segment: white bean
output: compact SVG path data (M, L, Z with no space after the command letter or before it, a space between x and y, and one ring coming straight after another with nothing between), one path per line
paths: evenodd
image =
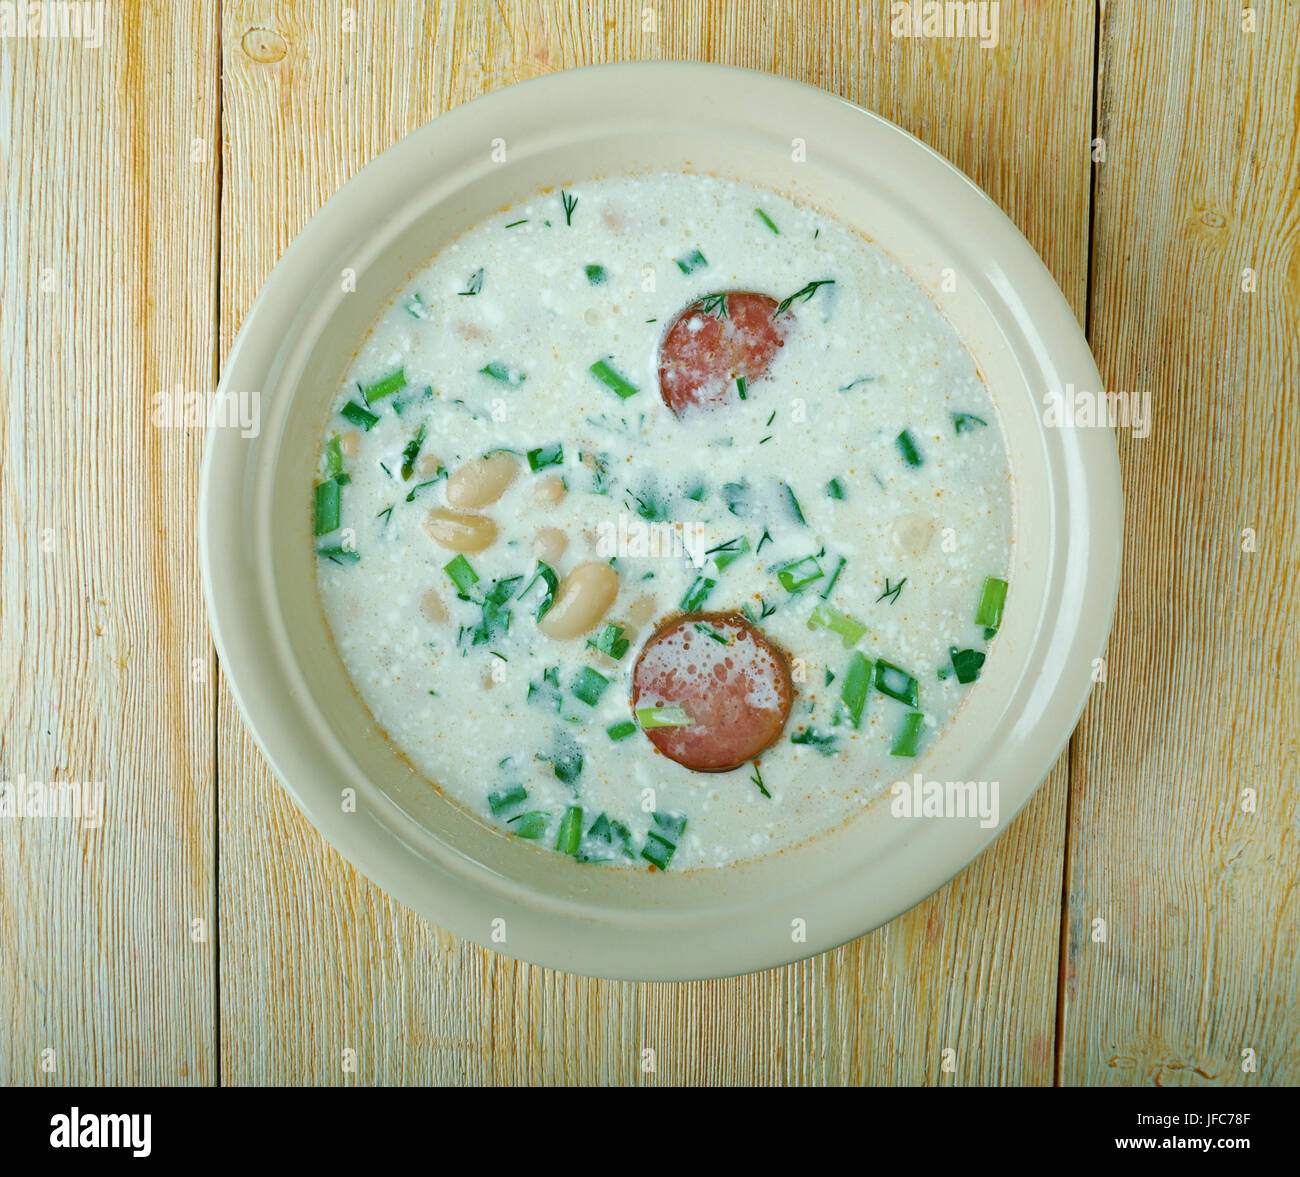
M493 520L486 516L438 508L431 511L424 524L427 534L438 544L457 552L479 552L490 546L496 539L497 529Z
M657 610L656 598L649 594L644 594L632 603L628 611L629 619L639 625L647 624L654 616Z
M932 517L918 512L910 512L899 516L893 524L892 537L895 547L901 552L913 557L919 557L925 553L933 541L936 523Z
M605 562L584 562L573 569L560 584L554 605L543 615L538 628L549 637L562 640L579 636L598 624L612 605L618 594L619 580L617 572Z
M480 508L498 500L518 474L519 463L513 455L505 452L496 452L480 458L467 461L449 476L446 491L446 500L451 506L463 508Z
M544 506L553 506L559 503L566 493L566 489L562 479L557 476L547 476L537 481L534 493L537 502Z
M427 591L422 600L422 606L425 616L430 620L438 623L445 622L449 619L448 613L436 590L431 588Z
M554 565L563 555L568 545L568 539L564 532L557 528L541 528L536 534L534 540L534 545L538 552L540 559L547 563Z

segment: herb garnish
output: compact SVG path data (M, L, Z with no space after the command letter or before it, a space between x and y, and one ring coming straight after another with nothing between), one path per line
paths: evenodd
M816 280L809 282L806 286L780 302L773 313L773 317L779 316L789 310L792 304L798 300L809 301L820 287L834 284L834 280Z
M694 309L700 313L721 319L729 318L726 293L715 293L703 297L695 304Z
M680 258L675 259L675 263L683 274L689 275L696 269L708 265L707 260L699 249L695 248L691 253Z
M885 590L880 596L876 598L877 603L887 598L890 599L891 606L896 603L902 588L907 582L906 576L900 580L897 585L892 585L888 577L886 577L885 584Z
M426 423L421 423L416 433L403 450L403 459L401 467L401 474L403 481L409 481L414 471L414 466L419 454L426 432Z

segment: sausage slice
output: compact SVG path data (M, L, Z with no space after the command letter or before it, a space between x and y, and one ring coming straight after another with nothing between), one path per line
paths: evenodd
M739 396L736 384L737 377L744 377L748 385L763 378L795 319L788 311L776 317L777 301L766 295L752 292L732 291L708 296L691 304L675 317L660 346L659 375L661 396L667 406L679 416L690 407L708 407Z
M780 736L792 707L793 689L786 655L738 614L704 613L677 618L655 631L642 650L633 669L633 709L679 707L692 721L689 725L660 727L641 725L645 735L663 754L692 771L719 772L734 769L757 756Z

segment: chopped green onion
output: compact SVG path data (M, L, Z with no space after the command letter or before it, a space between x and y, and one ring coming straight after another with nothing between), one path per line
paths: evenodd
M422 422L416 433L409 443L404 447L401 473L403 481L409 481L414 471L414 467L426 434L426 424Z
M620 741L631 735L637 730L637 726L635 722L631 720L622 720L606 728L607 734L612 741Z
M591 285L602 285L606 280L606 272L603 266L596 264L589 264L584 267L584 271L587 279Z
M587 831L586 840L581 852L577 856L580 861L591 862L610 861L620 854L626 857L633 857L631 831L621 822L610 820L603 812Z
M404 369L399 369L361 389L362 395L368 405L373 403L398 391L406 386L406 381Z
M431 318L431 310L417 291L405 305L405 309L411 317L422 320L427 320Z
M787 504L795 521L802 526L806 526L806 521L797 499L792 489L788 483L781 483L782 489L787 500Z
M814 747L823 755L829 756L835 754L836 737L832 734L820 733L811 725L804 730L794 733L791 737L792 744L806 745Z
M736 377L736 383L738 398L743 401L747 399L747 379L742 375Z
M698 623L694 625L694 629L702 633L707 637L723 645L731 645L730 639L717 630L703 623Z
M722 496L728 509L732 514L742 518L748 517L754 513L754 504L751 489L747 481L722 484L721 490Z
M344 470L340 439L337 435L333 435L325 447L326 466L325 477L331 479L337 479L344 474Z
M617 660L621 660L626 653L630 645L630 640L622 637L625 628L612 622L605 622L600 632L595 640L588 639L586 645Z
M687 824L687 819L684 814L656 811L652 815L652 822L663 837L671 839L675 841L679 840Z
M520 370L500 361L493 361L481 368L480 373L500 382L516 386L522 383L527 378Z
M890 755L904 757L915 757L918 753L919 739L923 728L924 716L919 712L910 712L903 717L890 750Z
M528 222L528 218L524 218L506 224L504 228L509 229Z
M576 741L566 732L561 731L557 739L555 753L549 757L554 774L562 783L571 784L581 775L584 760L582 752Z
M987 421L971 413L951 412L951 416L954 427L954 431L957 435L972 431L976 428L987 426Z
M666 522L669 518L670 510L668 501L666 497L660 498L654 488L646 487L641 495L631 495L636 504L635 511L640 517L650 522Z
M357 402L351 400L340 411L340 415L353 424L367 432L378 422L379 417Z
M808 620L808 628L826 628L837 634L846 648L851 648L858 643L868 630L866 625L825 603L821 603L816 606Z
M336 563L347 565L358 563L360 559L359 553L354 549L344 547L340 545L329 545L317 549L317 555L327 558Z
M563 452L562 443L556 443L527 451L527 459L530 469L535 472L546 467L563 464Z
M985 653L971 649L959 650L955 647L949 647L949 654L958 683L967 684L977 680L986 657Z
M778 579L787 592L797 593L824 575L822 570L815 557L809 556L786 564L777 570Z
M539 578L543 581L546 589L536 613L536 620L540 621L554 604L559 584L558 577L553 568L544 562L538 560L538 566L533 576L518 596L522 598L527 595Z
M1008 585L1008 581L994 577L987 577L984 582L980 600L974 620L976 624L995 630L1000 626Z
M521 575L496 581L485 594L481 606L481 620L472 630L472 645L484 644L509 630L511 616L508 606L516 585L524 579Z
M512 827L511 832L522 839L536 840L544 834L550 816L542 811L531 811L509 819L507 824Z
M668 727L690 726L694 722L680 706L638 708L635 712L636 719L642 729Z
M641 851L641 856L661 870L666 869L676 849L675 844L653 831L648 831L646 838L646 842Z
M539 701L552 703L556 712L560 710L562 700L560 692L558 666L544 669L541 683L530 682L526 698L531 703L536 697Z
M712 555L714 567L720 572L724 571L731 563L750 550L750 546L746 537L741 536L710 549L706 551L705 555Z
M340 486L336 478L331 478L315 486L315 520L314 535L319 536L326 535L340 527L341 515Z
M595 706L612 680L589 667L584 667L580 673L572 688L572 693L579 699L590 706Z
M698 576L688 589L682 600L680 607L683 611L690 613L699 611L705 600L718 582L714 579L703 576Z
M837 478L833 478L827 485L827 493L830 498L842 501L845 497L845 489L841 481Z
M463 554L457 556L444 566L444 570L456 587L461 596L467 598L471 588L479 581L479 577Z
M617 394L621 399L626 399L637 393L639 389L628 381L610 365L607 361L602 359L597 361L590 366L589 371L597 379Z
M780 235L780 230L768 215L760 208L755 208L754 211L760 220L775 234Z
M577 806L569 806L566 811L561 821L555 845L556 850L563 854L574 855L578 851L582 831L583 809Z
M492 814L496 815L523 802L528 796L527 790L521 785L515 785L508 789L492 792L488 797L488 804Z
M859 728L871 679L872 663L859 651L854 651L850 658L849 667L845 674L841 687L841 700L854 728Z
M906 463L911 467L917 467L921 465L923 460L909 430L905 429L897 436L896 443Z
M884 660L877 660L876 665L876 687L880 692L915 708L919 703L919 687L915 677L898 667Z
M690 253L681 258L675 259L676 264L683 274L689 275L696 269L708 264L706 259L697 247Z

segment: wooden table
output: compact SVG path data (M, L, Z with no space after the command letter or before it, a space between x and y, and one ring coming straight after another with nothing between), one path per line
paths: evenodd
M754 1083L1293 1084L1300 1080L1296 494L1300 277L1300 7L1257 0L1252 16L1215 2L1001 3L998 41L892 38L888 3L707 3L167 4L105 4L98 48L85 39L0 40L0 126L3 136L0 700L0 778L102 781L108 808L102 829L45 820L0 820L0 1083ZM275 260L313 212L367 160L428 119L483 92L555 69L629 58L709 60L753 67L815 83L897 121L975 177L1039 249L1086 329L1108 389L1150 393L1150 436L1119 435L1127 507L1123 585L1104 676L1065 755L1009 832L957 879L893 924L835 951L772 973L691 985L606 983L516 963L452 938L392 901L328 849L268 773L223 685L205 621L193 529L203 430L154 422L161 391L210 392L241 320Z

